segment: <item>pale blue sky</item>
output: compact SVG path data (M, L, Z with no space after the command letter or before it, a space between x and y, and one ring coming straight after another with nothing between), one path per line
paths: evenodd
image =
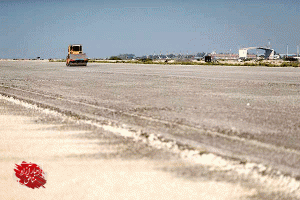
M280 53L285 53L287 43L290 53L296 53L297 46L300 42L300 18L299 1L293 0L248 0L232 1L226 0L197 1L191 0L162 1L153 0L149 1L137 0L122 1L114 0L102 1L88 0L72 1L42 0L22 1L18 0L0 1L0 21L1 25L0 40L0 58L34 58L38 56L45 58L65 58L68 44L83 44L83 50L90 57L102 58L123 53L133 53L138 56L156 53L156 54L170 52L179 53L210 52L214 49L218 52L238 52L239 47L258 46L265 46L270 38L271 47Z

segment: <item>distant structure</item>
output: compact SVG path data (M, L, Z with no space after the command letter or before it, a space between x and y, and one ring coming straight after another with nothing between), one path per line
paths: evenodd
M274 53L275 55L274 51L275 53L274 49L272 49L268 47L247 47L249 48L245 48L239 49L239 58L242 59L246 59L248 54L248 50L255 49L260 49L265 50L265 54L264 55L265 59L273 60L274 58Z
M225 53L222 53L218 54L211 54L212 58L212 59L217 60L221 59L224 60L238 60L239 56L238 54L233 54L229 53L231 54ZM248 55L248 57L252 56L253 55Z

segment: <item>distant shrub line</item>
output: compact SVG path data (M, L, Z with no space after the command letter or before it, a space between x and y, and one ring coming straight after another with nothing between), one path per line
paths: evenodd
M170 65L212 65L231 66L257 66L276 67L300 67L300 63L298 62L284 62L279 65L277 64L268 63L264 62L248 63L224 63L214 62L200 63L188 61L182 61L168 62L162 61L164 62L154 62L154 61L150 59L138 60L123 60L115 59L114 61L108 60L89 60L90 63L120 63L139 64L151 64ZM51 62L67 62L65 61L67 60L64 59L60 60L48 60Z

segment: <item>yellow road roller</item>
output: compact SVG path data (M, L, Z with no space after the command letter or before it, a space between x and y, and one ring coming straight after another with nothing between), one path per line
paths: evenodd
M85 53L83 53L82 49L82 45L78 44L73 44L68 46L68 54L66 60L66 66L86 66L88 61L88 59Z

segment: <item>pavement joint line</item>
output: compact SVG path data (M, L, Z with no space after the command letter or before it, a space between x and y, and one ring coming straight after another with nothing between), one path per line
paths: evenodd
M195 130L196 131L204 131L209 134L212 135L232 140L246 143L266 148L283 152L287 152L292 153L299 155L300 155L300 152L296 150L283 147L284 146L277 146L269 144L264 143L256 140L242 138L237 136L231 136L213 131L207 130L201 129L203 128L198 128L191 126L180 124L178 124L174 123L178 126L186 128ZM117 112L133 117L138 117L138 118L147 120L164 124L172 125L173 123L169 122L169 121L157 119L145 116L139 115L134 114L126 112L120 112L116 110L99 106L94 105L82 102L66 99L61 98L60 100L62 100L66 102L70 102L83 105L88 106L99 109L106 110L107 110L114 113L119 113ZM18 90L24 92L30 93L45 97L52 98L57 98L49 95L31 91L18 88L14 88L8 87L9 89ZM5 95L11 96L8 94L2 93Z
M257 181L262 184L263 187L272 188L276 191L280 190L285 193L290 193L296 196L300 196L300 182L296 178L283 174L279 171L267 166L260 164L252 162L248 163L241 163L237 161L228 160L212 153L206 152L202 154L197 150L191 150L187 149L181 150L176 143L176 141L169 141L165 142L161 141L157 141L159 138L159 136L153 133L148 134L148 138L140 138L144 134L140 132L134 132L123 127L117 127L109 125L101 124L94 122L91 120L79 119L80 122L102 128L105 130L124 137L128 137L132 138L136 140L142 141L156 148L159 146L174 153L178 153L183 160L197 164L203 165L209 167L211 171L224 171L225 173L229 171L233 171L242 176L246 176L250 178L254 181ZM49 110L26 102L22 100L17 99L13 97L4 96L0 94L0 99L3 99L30 109L36 109L49 114ZM71 118L67 115L54 110L50 110L50 114L59 116L64 117ZM267 170L271 174L265 173Z

